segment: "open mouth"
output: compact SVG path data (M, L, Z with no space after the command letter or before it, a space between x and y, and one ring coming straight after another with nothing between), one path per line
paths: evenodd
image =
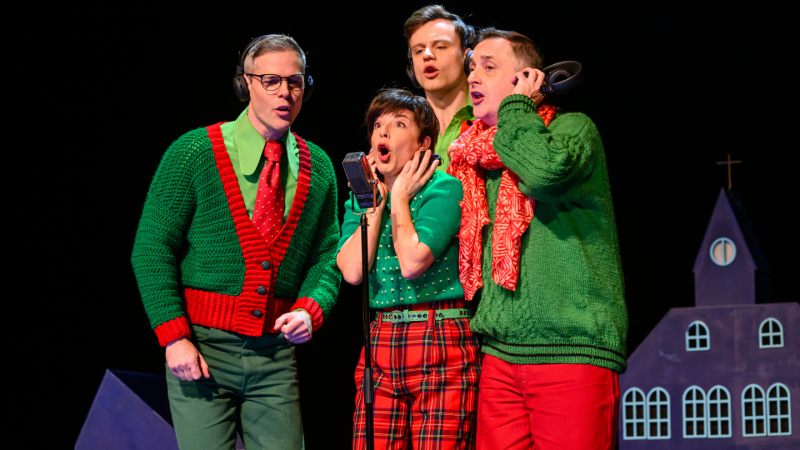
M278 108L277 107L277 111L285 113L287 113L291 111L291 108L288 106L282 106Z
M390 155L389 149L387 148L385 144L379 144L378 148L378 152L380 161L384 163L388 162Z
M438 69L434 66L430 65L426 65L423 71L424 75L429 78L431 78L435 77L438 73Z
M478 103L484 98L485 98L483 94L479 92L474 91L469 93L472 99L473 103L473 104Z

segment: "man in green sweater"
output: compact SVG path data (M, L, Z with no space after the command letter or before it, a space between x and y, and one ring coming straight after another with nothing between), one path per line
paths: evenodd
M166 347L166 373L171 412L180 449L234 449L237 428L247 448L302 449L302 428L294 345L308 341L329 313L337 297L340 279L335 260L339 236L336 182L332 163L323 150L289 131L313 85L306 73L305 54L294 40L284 35L267 35L252 41L243 53L233 84L240 99L250 104L235 121L190 131L172 144L163 157L150 187L135 241L132 260L146 312L161 345Z
M599 133L590 118L578 113L563 114L538 92L544 78L541 58L531 39L517 33L488 29L481 32L470 63L469 85L477 122L450 147L451 164L447 172L463 181L463 193L459 264L461 281L467 299L474 297L480 302L471 329L484 335L482 347L485 356L481 373L477 439L477 449L613 449L616 437L619 393L618 375L626 369L626 336L628 324L623 292L624 287L605 157Z

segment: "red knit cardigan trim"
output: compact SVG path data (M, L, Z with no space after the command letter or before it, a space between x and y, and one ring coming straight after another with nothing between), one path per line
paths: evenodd
M274 323L280 315L298 308L305 309L311 315L313 332L322 325L322 310L315 300L305 297L298 299L274 297L274 288L281 264L290 244L308 196L312 166L309 148L305 141L295 134L299 150L299 175L294 199L286 222L277 236L269 243L265 241L248 216L235 173L225 146L220 127L221 123L206 127L217 166L245 260L245 275L241 294L234 296L188 288L184 288L188 318L180 317L161 324L155 330L162 346L178 338L190 336L189 322L251 336L259 336L265 333L273 333ZM267 292L261 296L257 290L263 286ZM269 261L269 269L264 269L262 263Z

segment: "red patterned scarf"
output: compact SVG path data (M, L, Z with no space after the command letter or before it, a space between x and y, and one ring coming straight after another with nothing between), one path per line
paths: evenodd
M490 223L486 193L484 169L506 169L493 147L493 140L497 130L496 126L489 126L477 119L471 127L450 146L455 147L447 172L461 181L463 186L462 216L460 229L459 276L467 300L472 300L477 289L483 286L482 275L482 228ZM507 289L515 291L519 277L519 265L522 235L528 227L533 216L535 207L534 199L523 194L518 187L519 177L510 170L503 170L498 197L492 243L492 281ZM537 112L544 120L545 126L549 125L555 114L556 108L547 101L537 108Z

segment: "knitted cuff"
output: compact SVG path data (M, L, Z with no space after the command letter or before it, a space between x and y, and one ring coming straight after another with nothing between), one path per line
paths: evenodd
M289 310L299 309L303 309L308 312L312 319L313 331L317 331L322 325L323 317L322 311L320 307L317 302L312 299L307 297L299 298L296 303Z
M536 105L534 101L528 97L521 94L514 94L505 98L500 104L498 108L498 117L506 111L512 111L519 110L527 112L536 112Z
M191 335L191 330L188 321L185 317L179 317L163 323L155 328L155 332L158 338L160 346L164 347L172 341L184 337L189 338Z

